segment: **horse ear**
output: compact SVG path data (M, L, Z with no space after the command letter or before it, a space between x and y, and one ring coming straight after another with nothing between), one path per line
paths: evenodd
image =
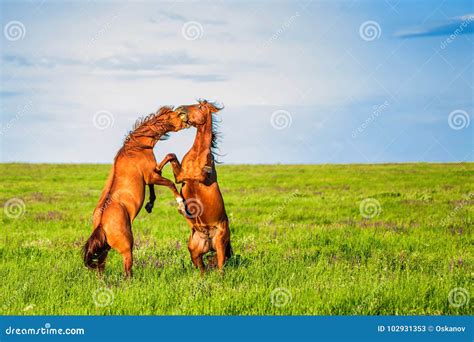
M212 103L208 103L208 107L211 113L216 113L223 109L223 106L217 105Z
M220 111L220 108L217 107L211 104L209 104L208 107L210 112L212 113L216 113Z

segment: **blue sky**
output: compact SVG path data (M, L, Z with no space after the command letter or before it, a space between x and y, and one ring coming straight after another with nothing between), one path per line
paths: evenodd
M32 0L1 2L1 46L0 161L81 163L86 162L110 163L127 132L138 117L154 111L161 106L193 103L198 97L213 100L226 105L221 114L221 160L226 163L369 163L423 161L448 162L473 160L473 94L474 10L472 1L359 1L223 2L114 2L96 1L68 2ZM181 156L191 147L195 130L190 129L172 135L168 141L159 143L154 150L158 158L171 151Z

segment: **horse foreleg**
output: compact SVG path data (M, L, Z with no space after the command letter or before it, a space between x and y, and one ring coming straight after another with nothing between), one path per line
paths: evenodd
M150 184L148 185L150 194L149 197L149 201L145 206L146 211L149 213L151 213L154 206L154 203L156 199L156 197L153 184Z
M172 161L173 160L177 160L177 158L175 154L173 153L168 153L161 162L157 165L156 170L157 168L160 172L162 169L167 163Z
M180 163L175 154L171 153L167 155L166 155L162 162L156 168L160 173L162 169L168 162L171 164L172 169L175 179L176 183L182 183L183 181L182 168Z
M181 214L185 213L185 208L184 201L177 189L174 183L170 180L161 176L161 174L154 172L151 177L150 184L153 184L168 187L172 192L178 204L178 209Z

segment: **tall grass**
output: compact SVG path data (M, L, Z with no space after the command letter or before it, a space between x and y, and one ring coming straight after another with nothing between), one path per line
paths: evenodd
M189 228L177 211L175 201L167 188L157 188L157 200L153 214L142 211L133 225L135 240L133 280L123 281L121 257L115 251L110 252L105 276L101 278L83 266L79 250L91 231L91 215L108 173L109 165L56 165L0 164L0 202L6 211L12 197L23 201L25 210L16 218L2 209L0 245L0 314L84 314L193 315L202 314L225 315L330 315L473 314L472 303L462 299L472 291L473 269L473 221L474 163L459 164L319 165L218 166L219 179L231 224L232 240L235 256L227 263L224 276L210 270L203 278L192 266L186 246ZM361 202L368 199L375 211L361 213Z

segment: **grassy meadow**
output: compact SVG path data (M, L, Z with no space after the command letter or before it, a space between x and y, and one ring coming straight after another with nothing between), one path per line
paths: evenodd
M148 214L142 210L133 225L135 240L133 279L123 280L121 255L114 251L110 251L105 275L101 277L83 266L80 250L91 231L91 216L109 171L109 165L68 165L0 164L1 233L0 238L0 315L70 314L115 315L362 315L473 315L472 293L474 254L473 242L474 164L423 164L352 165L223 165L218 167L219 181L230 220L234 255L227 265L223 276L211 270L203 277L193 268L186 245L190 229L178 212L171 192L166 188L156 187L157 197L153 214ZM172 178L168 166L164 174Z

